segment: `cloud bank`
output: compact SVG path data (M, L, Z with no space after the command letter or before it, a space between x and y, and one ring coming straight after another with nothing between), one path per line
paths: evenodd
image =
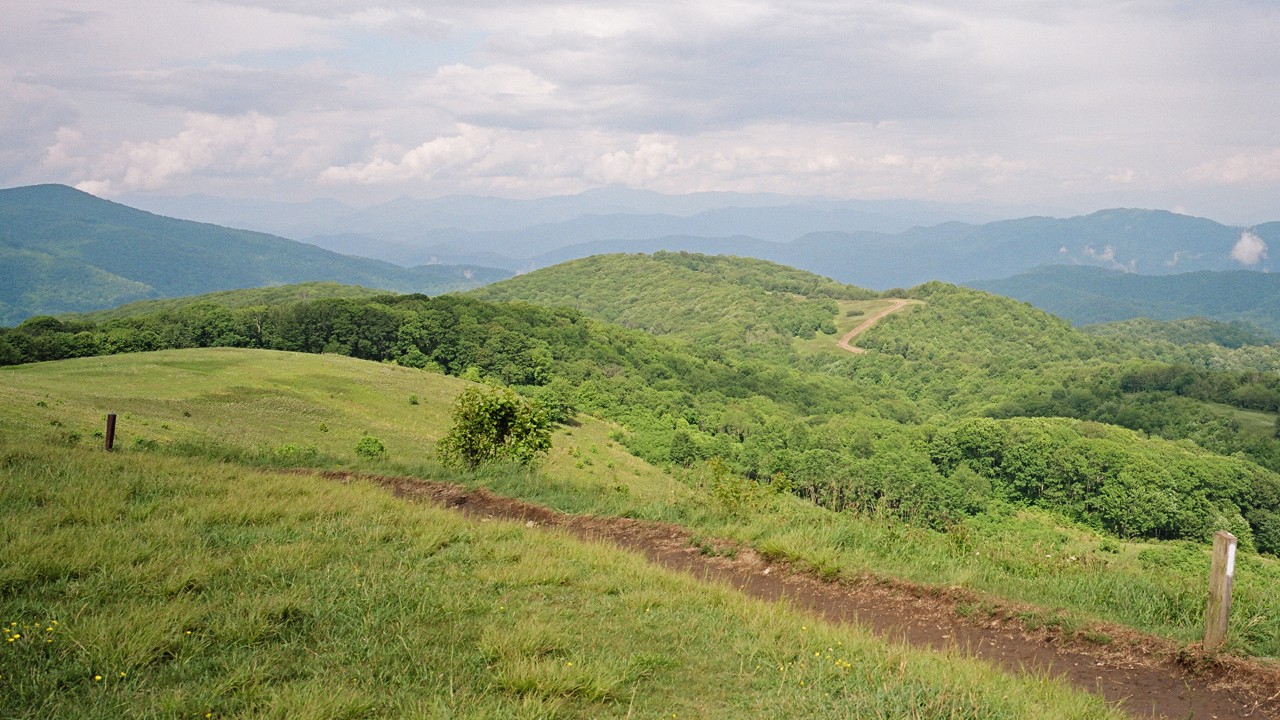
M398 0L173 0L162 14L139 0L12 0L0 29L0 182L70 181L108 192L210 192L298 199L323 194L352 198L473 192L538 196L616 183L665 191L734 190L868 198L901 197L957 202L1045 202L1087 207L1126 205L1176 207L1224 218L1252 213L1258 220L1280 218L1280 129L1280 5L1242 0L1214 3L990 2L852 3L833 0L693 0L683 3L494 0L440 5Z

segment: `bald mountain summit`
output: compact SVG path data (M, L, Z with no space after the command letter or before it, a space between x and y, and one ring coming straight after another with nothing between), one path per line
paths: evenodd
M386 290L434 293L473 287L511 275L506 271L470 266L430 265L407 268L382 261L339 254L276 236L159 216L102 199L62 185L43 185L0 190L0 323L13 324L31 316L101 309L136 300L198 294L222 290L314 281L331 281Z

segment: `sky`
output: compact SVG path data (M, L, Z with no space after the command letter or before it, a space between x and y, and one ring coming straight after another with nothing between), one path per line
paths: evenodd
M406 0L5 0L0 32L0 187L59 181L102 196L202 194L290 201L329 197L355 204L455 194L542 197L616 185L672 193L707 191L770 192L803 196L1051 206L1081 212L1113 206L1166 209L1242 225L1280 219L1280 3L1269 0L965 0L903 3L850 0L656 0L411 2Z

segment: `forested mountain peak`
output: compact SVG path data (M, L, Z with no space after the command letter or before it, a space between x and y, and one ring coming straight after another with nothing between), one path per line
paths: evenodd
M95 310L146 298L174 297L223 290L314 281L331 281L406 292L438 292L472 287L510 275L506 271L464 266L429 266L406 268L375 260L346 256L276 236L160 216L114 203L59 184L0 190L0 323L11 324L33 315Z

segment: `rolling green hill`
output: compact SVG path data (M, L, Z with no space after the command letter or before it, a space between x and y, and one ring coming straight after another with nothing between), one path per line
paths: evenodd
M545 305L570 307L602 320L660 335L668 335L703 344L776 355L789 349L793 338L811 336L816 332L835 334L832 318L837 314L837 301L876 298L877 293L848 286L814 274L762 260L681 253L658 252L651 255L601 255L564 263L473 291L475 297L497 301L518 300Z
M1222 321L1244 321L1272 334L1280 334L1280 275L1242 270L1223 272L1202 271L1172 275L1150 276L1092 267L1051 265L1005 279L968 283L973 287L1022 300L1078 324L1104 323L1142 317L1158 320L1170 320L1199 317Z
M199 295L137 301L101 310L66 315L62 319L72 322L99 322L164 313L173 313L196 305L210 304L232 309L240 309L258 306L274 306L304 301L345 298L369 298L389 294L387 291L323 281L221 291Z
M95 310L145 298L185 296L220 290L324 280L396 291L433 293L472 287L511 275L505 271L465 266L425 266L405 268L380 261L341 255L275 236L162 217L100 199L65 186L43 185L0 190L0 323L12 324L29 316Z

